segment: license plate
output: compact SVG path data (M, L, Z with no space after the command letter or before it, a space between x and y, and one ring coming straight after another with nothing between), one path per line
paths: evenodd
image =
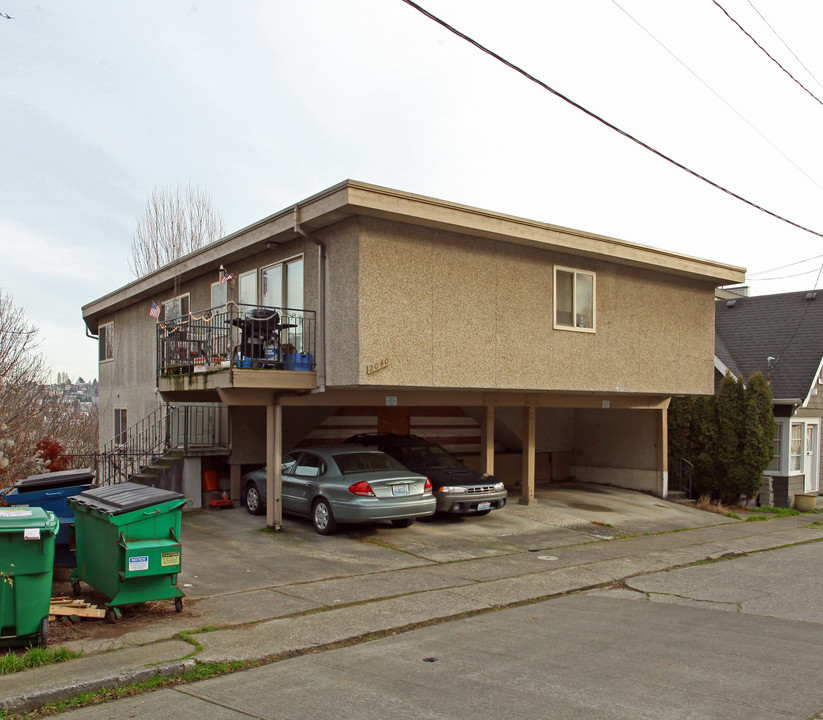
M392 493L394 496L403 495L409 495L409 487L406 483L401 485L392 485Z
M479 502L476 510L481 511L488 510L492 507L490 502Z

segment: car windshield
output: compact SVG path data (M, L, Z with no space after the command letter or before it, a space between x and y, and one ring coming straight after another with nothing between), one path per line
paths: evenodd
M398 458L406 467L429 468L461 468L462 465L457 458L438 445L414 445L416 446L397 447Z
M342 453L333 455L334 460L343 475L347 475L378 470L406 470L399 462L385 454L380 452L365 452Z

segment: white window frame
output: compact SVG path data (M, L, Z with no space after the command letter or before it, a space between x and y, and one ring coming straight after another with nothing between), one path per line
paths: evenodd
M789 449L789 474L802 474L804 471L805 457L805 432L806 423L802 422L793 422L790 424ZM799 428L798 438L794 438L794 429ZM794 468L796 458L800 467ZM797 452L795 448L800 448Z
M258 305L258 269L239 274L238 281L238 303L242 305ZM247 297L246 287L248 289L251 285L251 297Z
M114 358L114 322L108 322L98 327L98 340L99 344L98 353L98 359L100 363L112 361Z
M229 297L228 291L229 287L228 283L218 282L211 283L210 302L211 300L210 308L222 308L227 305ZM223 296L216 298L216 294Z
M596 272L561 266L554 266L553 273L553 304L552 315L553 329L589 333L595 333L597 324L596 299ZM592 285L592 316L591 327L581 326L574 319L578 316L577 307L578 300L576 289L578 276L583 275L591 277ZM558 322L557 314L558 310L558 288L557 275L559 271L572 274L572 317L575 324L567 324Z
M181 308L179 317L190 314L191 308L190 293L185 293L180 295L169 298L161 303L161 307L162 309L160 319L161 323L166 321L166 312L167 306L175 301L180 301ZM185 299L186 303L187 309L184 311L182 306Z
M281 275L281 297L278 302L274 303L271 307L289 307L288 302L289 289L288 286L288 266L298 262L302 263L302 278L301 283L302 289L300 306L292 309L302 309L305 303L305 261L303 255L298 255L260 268L260 278L258 284L258 293L260 305L264 304L265 292L265 273L279 267Z

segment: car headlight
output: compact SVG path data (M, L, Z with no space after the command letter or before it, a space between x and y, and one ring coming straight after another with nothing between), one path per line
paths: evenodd
M463 486L443 486L438 488L438 492L442 493L463 494L467 493L467 488Z
M498 482L493 486L493 490L496 491L502 491L506 488L504 488L504 484L502 482Z

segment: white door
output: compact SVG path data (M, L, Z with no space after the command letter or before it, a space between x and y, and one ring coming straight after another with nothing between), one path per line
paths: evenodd
M805 477L804 492L818 492L819 488L819 425L815 424L806 424L805 465L804 469Z

